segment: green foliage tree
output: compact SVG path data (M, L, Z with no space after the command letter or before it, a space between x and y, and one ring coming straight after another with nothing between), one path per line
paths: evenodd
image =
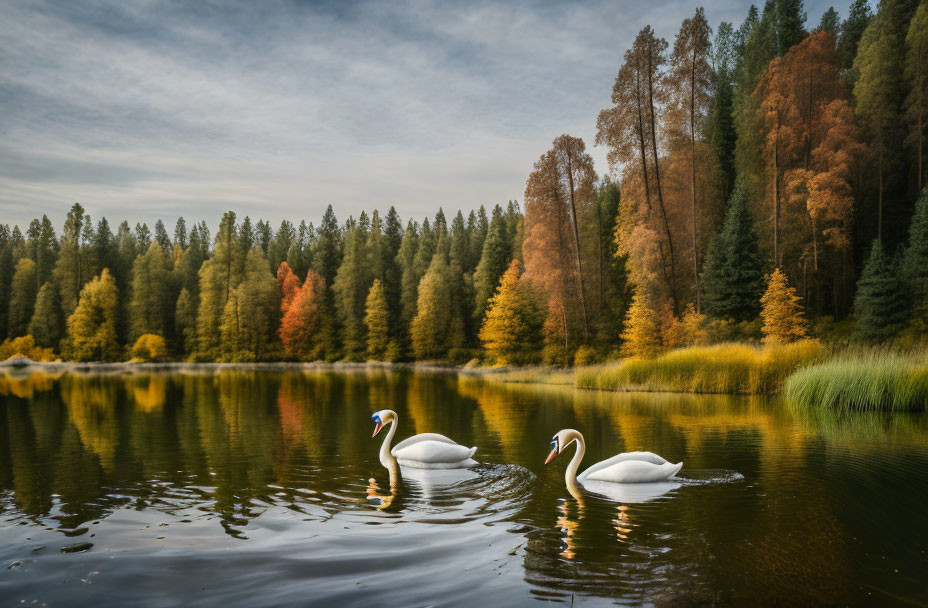
M200 358L217 361L220 357L220 333L219 328L224 311L231 294L242 280L244 262L238 242L235 224L235 212L224 213L216 239L213 256L201 265L199 272L199 295L197 329L199 341L197 354Z
M63 322L61 315L58 288L50 281L44 284L39 291L36 300L35 309L28 327L28 333L32 335L39 346L47 348L57 348L59 343L63 336Z
M68 317L73 312L77 305L81 290L86 280L90 278L86 271L84 249L82 245L82 235L84 227L84 209L76 202L68 213L61 239L59 254L53 273L60 291L63 316Z
M502 275L506 270L512 258L511 236L509 232L507 223L501 207L497 205L493 208L492 217L484 242L479 262L474 273L474 293L475 301L473 315L476 327L482 325L484 315L489 299L493 296Z
M31 258L23 258L18 261L11 283L9 311L8 316L8 330L11 336L17 337L26 335L28 326L33 314L38 290L36 284L36 264Z
M909 232L908 244L902 256L899 269L899 276L912 307L909 315L914 318L919 318L928 324L928 187L924 187L917 201L910 225Z
M739 180L731 196L723 225L708 252L704 268L703 285L704 292L702 304L704 312L707 316L722 320L749 321L755 319L760 311L760 298L764 290L763 275L751 213L748 204L748 191L744 180Z
M130 324L129 341L134 342L144 334L155 334L163 337L170 336L173 329L173 315L171 315L175 302L170 261L165 255L163 245L154 241L144 255L138 257L133 265L129 319Z
M194 355L198 349L197 326L197 304L196 297L185 288L180 291L175 307L175 330L178 340L176 347L177 351L187 356Z
M452 314L451 291L448 280L448 267L443 255L439 253L434 256L419 285L416 312L410 329L413 351L418 360L442 359L448 353Z
M351 360L363 360L367 346L365 320L365 303L372 280L370 272L371 268L367 248L367 236L360 226L350 228L345 235L344 254L334 282L335 304L342 331L342 341L345 357Z
M117 342L116 329L116 322L118 307L118 291L114 280L108 269L104 269L101 274L95 277L85 285L81 291L79 301L74 311L67 320L67 351L71 358L81 361L110 361L118 358L120 350Z
M898 277L896 263L885 253L879 240L875 240L857 286L857 292L854 303L854 312L857 319L857 331L862 339L873 342L883 342L892 338L902 327L905 321L906 313L905 302Z
M0 224L0 340L8 338L8 328L10 295L12 278L14 271L14 262L12 236L9 226L4 224Z
M479 337L490 359L497 365L516 365L538 363L543 345L543 328L545 313L541 298L528 283L520 278L521 271L519 262L514 259L501 278L499 287L495 295L490 299L484 322L479 333Z
M244 361L261 361L271 359L278 352L276 334L280 318L280 301L275 278L270 274L267 260L259 250L253 248L248 251L243 279L232 292L224 307L220 325L220 353L223 360L239 362Z

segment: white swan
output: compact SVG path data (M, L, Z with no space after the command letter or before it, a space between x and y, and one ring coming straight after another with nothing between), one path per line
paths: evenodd
M681 470L683 463L673 464L653 453L640 451L620 454L592 465L578 476L577 470L585 452L585 442L581 433L573 429L565 429L558 432L551 441L553 448L546 460L545 465L551 461L573 441L577 443L576 451L565 472L565 478L568 488L576 487L578 482L586 487L588 482L631 483L646 483L666 481Z
M379 454L380 462L386 467L390 467L390 462L393 458L401 465L414 468L433 469L452 469L467 468L478 464L472 457L478 448L474 447L468 448L460 445L449 438L437 433L425 433L416 435L404 440L391 449L390 446L397 429L398 417L394 411L387 409L373 413L372 419L375 424L372 438L386 425L392 423L383 443Z

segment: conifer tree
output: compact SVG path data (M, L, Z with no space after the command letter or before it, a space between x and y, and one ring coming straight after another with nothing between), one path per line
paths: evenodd
M799 303L800 299L795 292L795 288L789 286L787 276L776 268L768 279L767 289L761 299L763 325L762 329L763 337L762 341L766 344L776 344L787 343L805 337L806 333L806 322L803 317L802 308Z
M177 219L175 226L173 244L182 251L188 247L188 236L185 219L182 216Z
M21 258L16 265L16 269L12 277L8 318L8 331L12 337L18 337L26 335L29 323L33 315L36 298L38 291L35 278L36 272L36 263L29 258Z
M28 333L33 336L35 343L42 347L56 349L63 335L63 323L61 317L58 288L50 281L44 284L39 291L36 301L35 310L28 327Z
M114 361L119 355L119 348L116 337L116 320L118 308L118 293L115 282L108 269L104 269L101 274L95 277L85 285L81 291L78 305L67 321L67 351L71 358L80 361Z
M77 305L79 296L85 281L90 278L86 270L84 257L81 245L81 241L84 224L84 209L76 202L68 213L61 239L59 254L54 271L56 282L60 290L62 310L65 317L69 316Z
M329 205L324 214L314 241L313 260L313 268L325 281L327 286L331 286L334 282L338 269L341 264L342 252L342 243L341 232L333 208Z
M883 342L892 338L901 328L905 320L906 309L904 296L898 278L896 265L890 257L885 253L879 240L875 240L857 286L857 292L854 303L854 312L857 319L857 331L862 339L873 342Z
M259 249L251 248L247 254L244 276L239 284L233 291L225 305L220 324L220 345L221 359L229 361L261 361L273 358L276 350L276 332L280 318L280 303L275 279L268 270L268 263Z
M133 265L131 293L129 308L129 344L133 343L144 334L154 334L170 338L169 328L173 328L171 312L175 303L169 259L165 255L163 245L155 240L144 255L138 257Z
M334 350L331 326L326 308L326 286L323 278L310 268L302 286L282 319L279 334L288 357L304 361L321 360L331 355Z
M183 287L178 297L175 307L175 332L177 336L176 350L189 357L197 352L198 342L196 327L197 319L197 304L196 297Z
M213 256L203 263L199 271L199 295L197 329L199 339L198 356L207 360L218 360L220 355L219 347L220 339L219 327L227 301L242 279L243 262L237 238L238 232L235 225L235 213L230 211L224 214L217 234Z
M273 268L279 268L281 263L287 260L291 247L296 240L297 236L296 231L291 222L287 220L283 220L270 246L269 261Z
M51 280L58 253L58 244L53 225L46 215L43 215L42 220L33 220L28 231L28 243L29 255L36 264L36 282L39 287Z
M366 243L367 237L360 221L358 226L350 228L346 233L344 245L344 255L336 276L333 287L336 308L342 331L342 342L345 357L351 360L362 360L367 347L366 330L364 323L365 303L371 283L370 268Z
M403 235L400 248L397 254L397 263L401 273L400 298L400 313L401 325L398 337L404 340L408 339L409 328L416 313L416 305L418 294L418 279L415 267L415 260L419 245L418 240L418 227L415 221L410 220Z
M5 340L8 336L8 325L10 293L10 289L14 268L13 250L11 232L8 225L0 224L0 340Z
M621 336L622 341L621 352L623 356L632 357L650 358L658 354L661 348L661 339L659 319L649 296L647 287L637 287L631 305L628 309L624 325L624 330Z
M848 17L841 23L840 30L837 36L837 50L841 67L845 75L845 81L849 88L853 89L856 79L856 74L853 68L854 60L857 54L860 39L872 16L868 0L853 0L849 8Z
M500 206L496 205L492 213L492 218L486 236L483 240L483 247L479 262L476 268L473 279L475 296L473 318L477 327L481 326L486 308L489 300L493 295L503 274L512 258L511 244L504 215Z
M749 321L755 319L760 311L760 298L764 290L763 277L752 216L748 204L748 192L744 180L738 180L729 202L724 223L708 252L705 264L703 283L704 292L703 311L707 316L722 320Z
M147 251L152 242L151 232L146 223L137 223L135 227L135 233L139 251Z
M444 358L449 348L449 336L452 319L452 308L450 288L447 280L448 268L443 256L438 252L434 257L419 285L416 312L410 330L413 349L416 358L420 360Z
M539 359L543 343L543 328L545 312L538 294L520 277L521 271L519 262L514 259L501 278L499 288L496 293L490 300L483 325L480 330L479 336L489 357L498 365L515 365L536 363Z
M928 187L924 187L917 201L910 225L908 243L901 260L899 271L899 277L912 307L910 311L910 318L919 318L928 324Z
M389 313L386 296L382 283L379 279L375 279L371 287L366 300L366 308L365 323L367 331L367 356L374 360L384 360L387 356L390 340Z

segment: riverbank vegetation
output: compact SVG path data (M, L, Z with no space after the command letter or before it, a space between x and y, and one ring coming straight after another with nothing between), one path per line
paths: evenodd
M528 171L523 201L403 221L394 208L339 219L330 205L318 223L282 221L278 227L227 211L216 228L178 218L171 236L164 222L111 225L105 217L94 222L79 203L72 205L59 235L46 215L25 228L0 226L0 352L19 352L27 346L40 356L82 361L156 360L244 362L263 361L423 361L496 366L579 367L578 386L755 393L779 390L793 369L822 360L824 350L855 344L913 348L928 341L928 192L925 159L928 100L928 4L914 0L883 0L873 14L866 0L854 0L843 20L830 9L815 28L807 24L801 1L769 0L761 12L752 6L742 24L710 26L701 8L684 21L670 45L649 26L642 29L618 63L610 105L598 113L596 144L607 147L609 166L599 175L583 140L566 134L556 138Z

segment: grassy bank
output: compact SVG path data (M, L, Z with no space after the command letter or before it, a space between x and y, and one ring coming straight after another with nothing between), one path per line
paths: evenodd
M766 394L778 392L788 377L801 366L821 360L825 354L825 349L818 341L804 340L790 344L762 347L733 343L676 350L652 359L630 359L618 362L576 370L575 385L579 388L607 390L669 391L701 393Z
M810 408L824 408L849 411L924 411L928 402L928 359L924 353L895 353L887 351L865 351L840 355L832 359L799 370L789 378L785 386L787 399L794 404Z

